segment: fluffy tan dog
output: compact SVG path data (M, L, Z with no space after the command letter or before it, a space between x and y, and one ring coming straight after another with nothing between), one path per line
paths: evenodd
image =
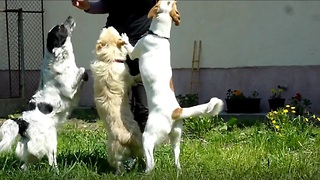
M126 49L123 47L124 42L116 29L112 27L103 29L97 42L95 51L96 55L96 60L91 65L94 83L94 96L95 102L99 116L103 121L108 134L108 161L112 167L116 168L118 174L124 172L124 162L132 157L139 157L141 160L143 156L142 143L142 135L139 128L138 123L134 120L133 115L130 109L129 100L129 90L134 83L134 78L129 74L129 70L125 62L127 53Z

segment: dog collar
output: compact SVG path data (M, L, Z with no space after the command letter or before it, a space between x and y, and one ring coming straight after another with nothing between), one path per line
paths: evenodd
M147 33L148 34L154 35L159 37L162 38L169 40L169 38L168 37L164 37L157 34L150 30L148 30Z
M124 63L124 60L122 60L116 59L115 62L122 63Z

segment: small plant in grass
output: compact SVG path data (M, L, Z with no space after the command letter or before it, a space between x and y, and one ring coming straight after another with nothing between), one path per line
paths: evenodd
M205 134L213 129L215 123L213 122L215 121L214 118L210 118L201 116L197 117L191 117L187 119L184 120L184 126L185 132L187 135L192 137L193 136L199 137L205 135Z
M294 106L286 105L284 108L280 108L276 111L272 111L267 114L268 126L271 130L271 132L275 132L276 137L278 142L282 142L281 147L290 151L301 149L310 144L310 140L314 142L318 135L314 133L314 128L313 123L316 121L320 121L320 118L312 114L305 114L302 116L296 114L296 109Z
M286 130L291 127L300 128L302 131L304 127L312 124L316 121L320 121L320 118L313 114L307 113L306 112L303 116L297 115L296 114L296 107L294 106L287 105L283 108L279 108L279 109L275 111L271 111L265 116L268 120L268 125L277 132L282 132Z
M222 119L217 116L213 117L208 117L200 116L198 117L191 117L187 119L185 119L184 124L184 132L187 136L192 137L202 137L206 135L209 131L217 131L222 132L229 131L233 129L237 126L237 119L235 118L231 118L227 121L226 122Z

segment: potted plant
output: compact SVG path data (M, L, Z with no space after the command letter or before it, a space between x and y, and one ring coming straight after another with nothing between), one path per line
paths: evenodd
M312 101L307 98L303 97L300 93L295 93L297 94L293 97L291 97L291 106L294 107L295 107L295 114L297 115L301 115L308 114L311 107L309 106L313 103L310 102Z
M261 98L258 98L259 93L256 91L255 90L252 94L252 96L246 96L239 90L234 90L228 89L227 93L226 94L227 96L225 100L226 101L227 111L229 113L256 113L260 112L260 102Z
M278 108L286 106L285 105L285 98L282 98L282 95L283 89L278 87L277 89L271 89L271 95L269 99L268 100L270 111L276 111Z

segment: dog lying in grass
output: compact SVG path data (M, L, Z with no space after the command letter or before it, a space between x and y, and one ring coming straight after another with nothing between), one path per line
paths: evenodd
M137 122L134 119L130 108L129 99L129 91L135 82L134 79L139 77L130 76L128 67L125 62L127 54L127 50L123 47L124 42L116 29L112 27L107 28L103 28L97 41L95 50L96 60L91 64L91 68L93 76L94 86L94 98L98 114L101 120L103 121L108 134L108 162L112 167L116 168L117 174L123 173L125 169L124 166L124 161L136 157L141 159L143 156L142 143L142 135Z
M172 22L176 25L180 25L180 15L177 9L176 1L172 0L159 0L157 4L149 11L148 17L153 19L147 35L141 38L133 48L126 34L122 34L122 37L125 42L125 46L129 53L130 59L134 59L139 58L139 67L143 84L146 90L148 103L149 114L143 137L143 146L147 165L146 172L150 172L155 166L153 154L155 145L163 141L164 138L169 136L173 148L175 165L179 171L181 169L179 160L181 136L183 123L182 119L200 115L207 116L213 116L218 114L223 108L223 101L217 98L213 98L207 103L187 108L181 108L178 103L174 92L172 80L172 72L170 54L170 44L169 40Z

